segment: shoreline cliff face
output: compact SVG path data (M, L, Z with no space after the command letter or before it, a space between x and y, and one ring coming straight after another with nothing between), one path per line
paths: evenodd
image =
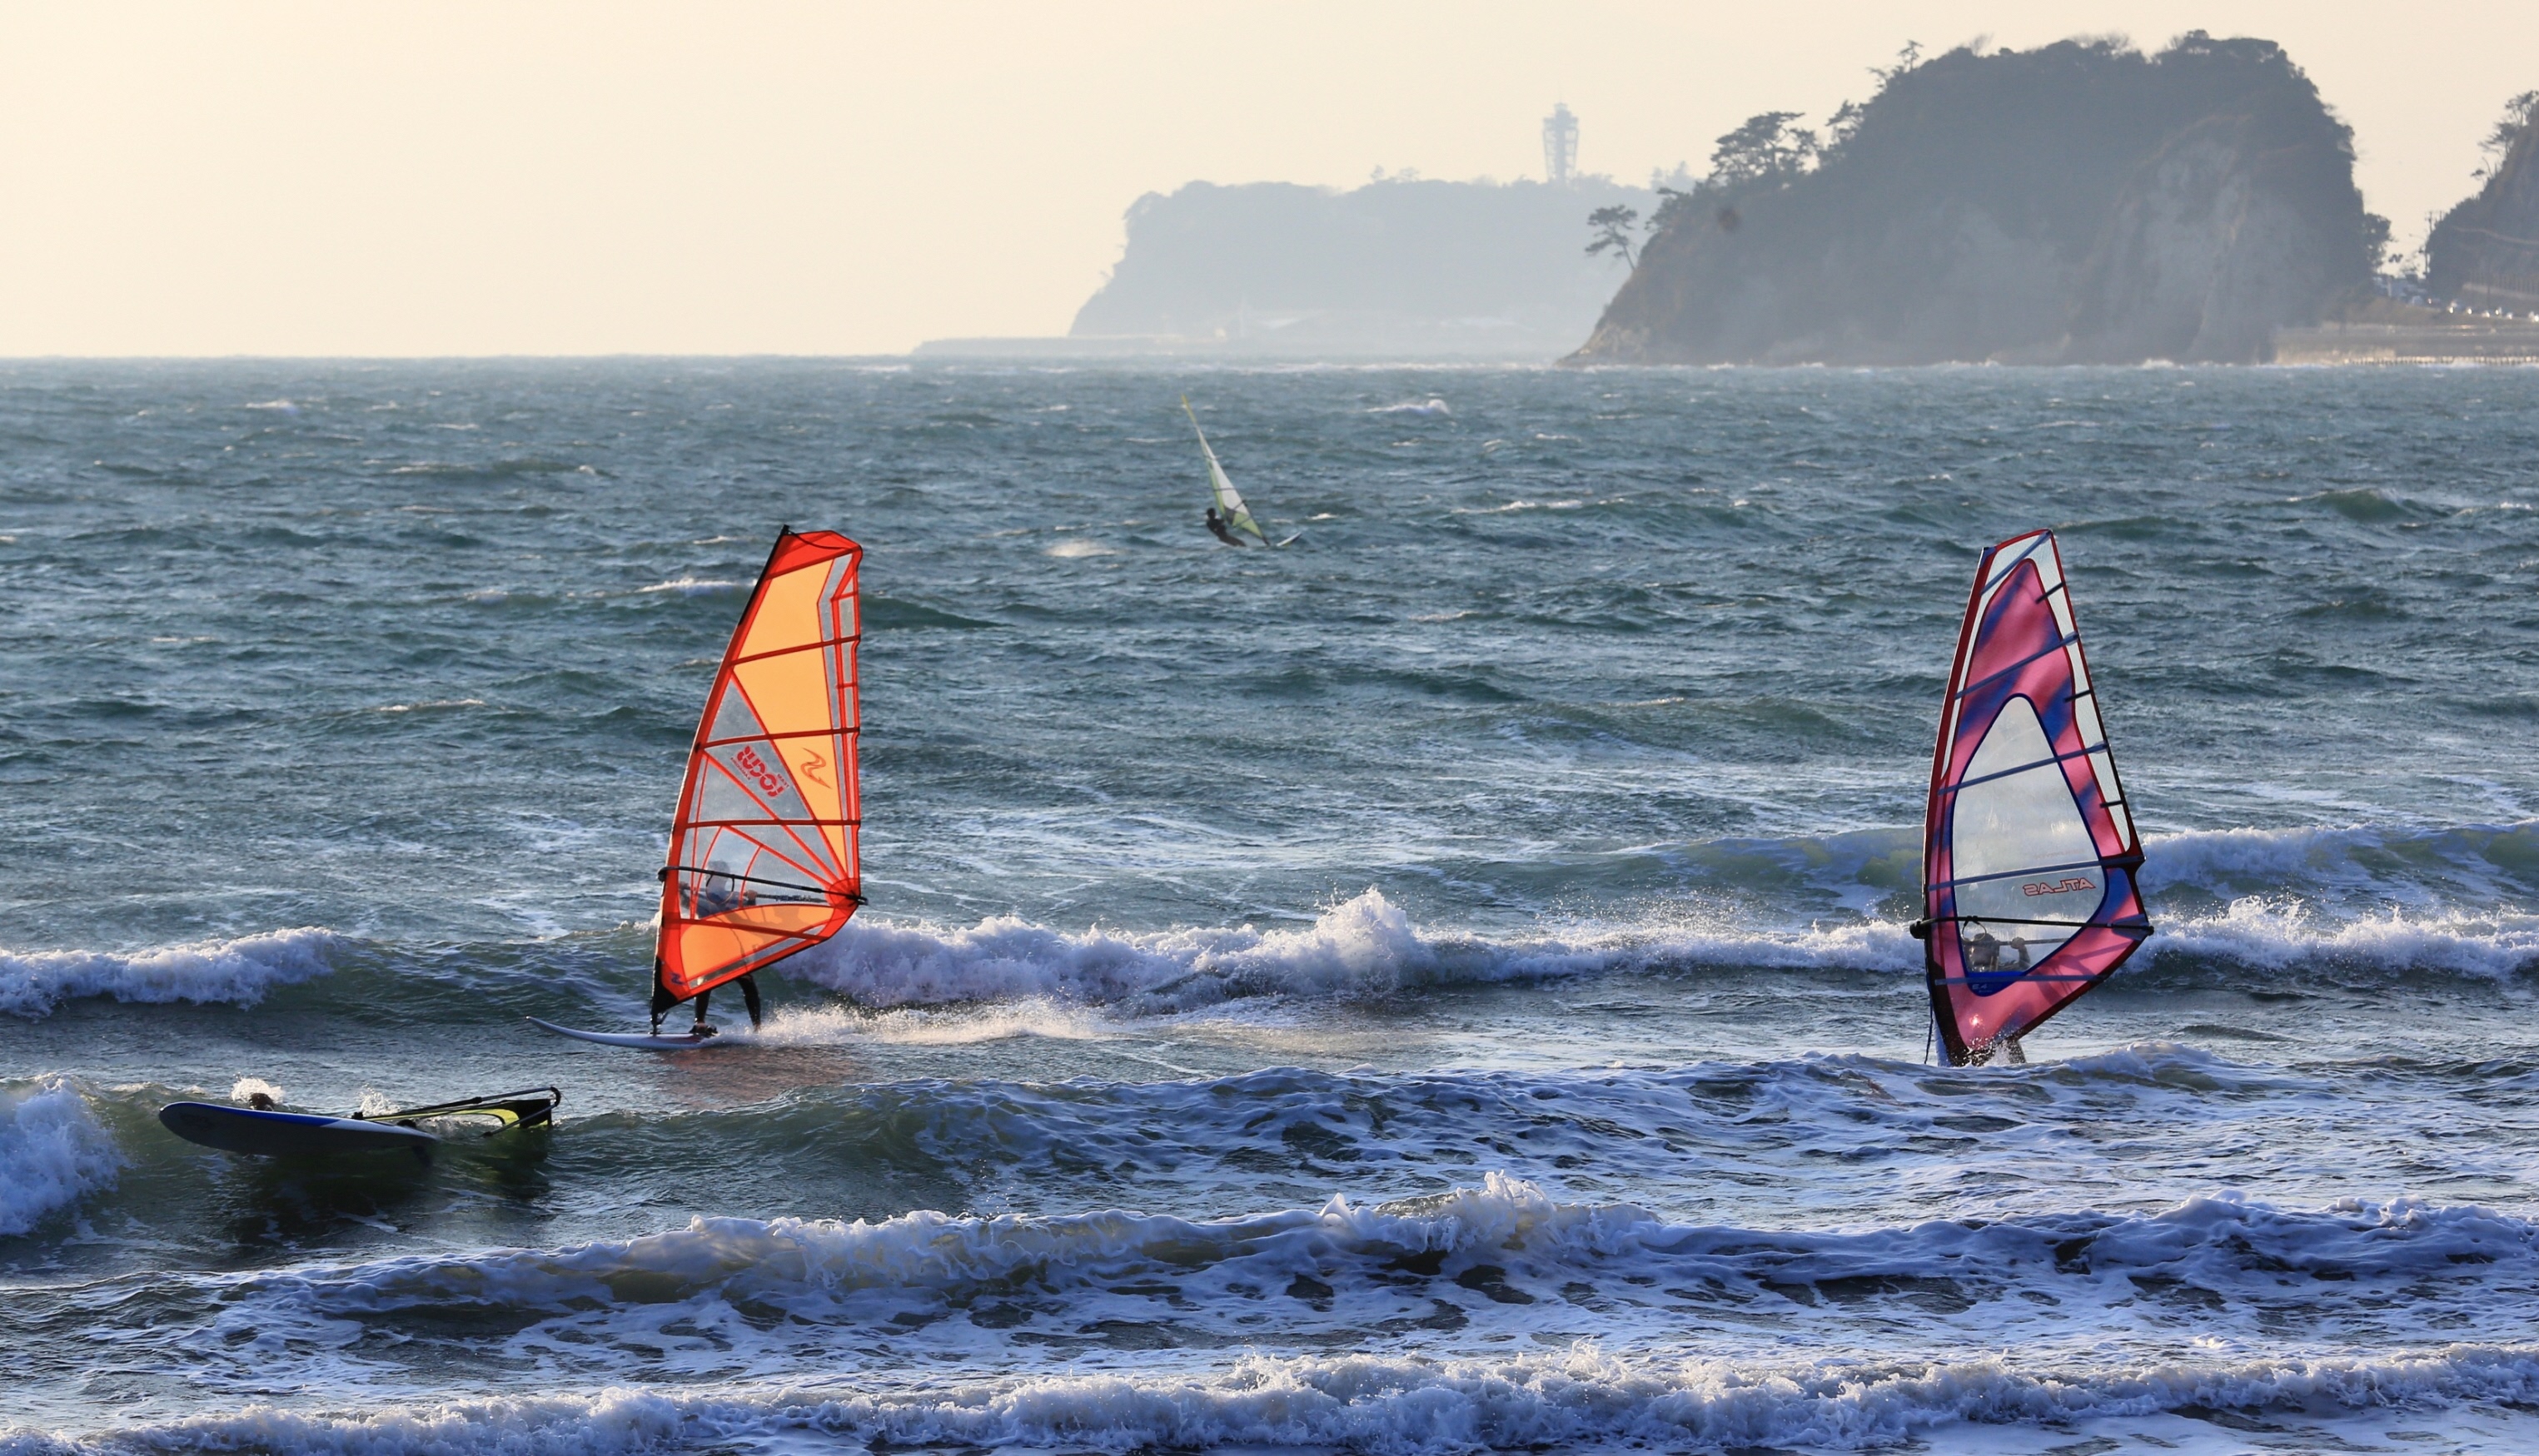
M2427 289L2435 298L2482 310L2501 309L2515 313L2539 312L2539 116L2526 111L2500 128L2499 139L2510 139L2479 193L2459 204L2440 220L2428 240Z
M2350 139L2306 79L2271 41L2190 36L2155 57L2099 42L2065 42L2028 52L1956 52L1893 74L1812 169L1697 189L1675 207L1577 359L1589 363L1800 364L2251 362L2265 359L2275 327L2309 323L2368 282L2376 236L2353 182Z

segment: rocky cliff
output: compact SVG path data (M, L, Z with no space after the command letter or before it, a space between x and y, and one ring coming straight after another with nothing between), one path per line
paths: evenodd
M1457 182L1404 178L1378 181L1344 191L1279 183L1223 185L1195 181L1170 194L1147 194L1127 213L1127 246L1109 281L1081 307L1069 332L1073 340L1121 337L1206 343L1230 352L1330 356L1553 358L1575 347L1622 276L1620 263L1585 254L1588 212L1608 205L1649 210L1655 194L1593 178L1567 184Z
M2539 92L2517 99L2491 144L2501 155L2481 190L2442 218L2429 238L2426 288L2433 298L2482 311L2498 309L2523 315L2539 310Z
M1676 204L1578 358L1613 362L1908 364L1954 362L2260 361L2276 326L2310 323L2367 282L2384 225L2367 215L2352 180L2350 137L2279 46L2259 39L2215 40L2197 33L2153 56L2110 42L2068 41L2027 52L1956 52L1890 72L1874 99L1839 116L1831 146L1776 166L1723 167Z

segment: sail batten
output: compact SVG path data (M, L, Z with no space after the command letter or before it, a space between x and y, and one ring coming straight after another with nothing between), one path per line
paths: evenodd
M1914 929L1925 941L1926 976L1937 1026L1953 1063L1978 1062L2026 1033L2110 975L2152 931L2135 879L2142 855L2073 615L2058 549L2050 533L2037 530L1986 550L1962 623L1936 745L1926 828L1923 918Z
M857 748L858 737L859 546L835 532L781 533L719 668L692 745L665 864L656 957L661 983L682 999L783 960L837 933L861 903Z

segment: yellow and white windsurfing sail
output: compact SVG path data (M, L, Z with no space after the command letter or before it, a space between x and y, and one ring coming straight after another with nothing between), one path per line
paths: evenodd
M730 642L706 703L675 815L663 884L656 956L660 981L683 1000L816 944L842 929L860 902L858 659L860 547L836 532L787 530L781 533Z
M1250 538L1252 543L1264 546L1271 545L1232 484L1212 450L1185 395L1182 402L1199 437L1208 471L1214 506L1230 531Z

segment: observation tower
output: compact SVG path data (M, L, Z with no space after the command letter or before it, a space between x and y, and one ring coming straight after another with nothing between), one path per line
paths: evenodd
M1554 185L1565 185L1574 178L1577 156L1578 121L1562 101L1543 123L1542 132L1546 179Z

